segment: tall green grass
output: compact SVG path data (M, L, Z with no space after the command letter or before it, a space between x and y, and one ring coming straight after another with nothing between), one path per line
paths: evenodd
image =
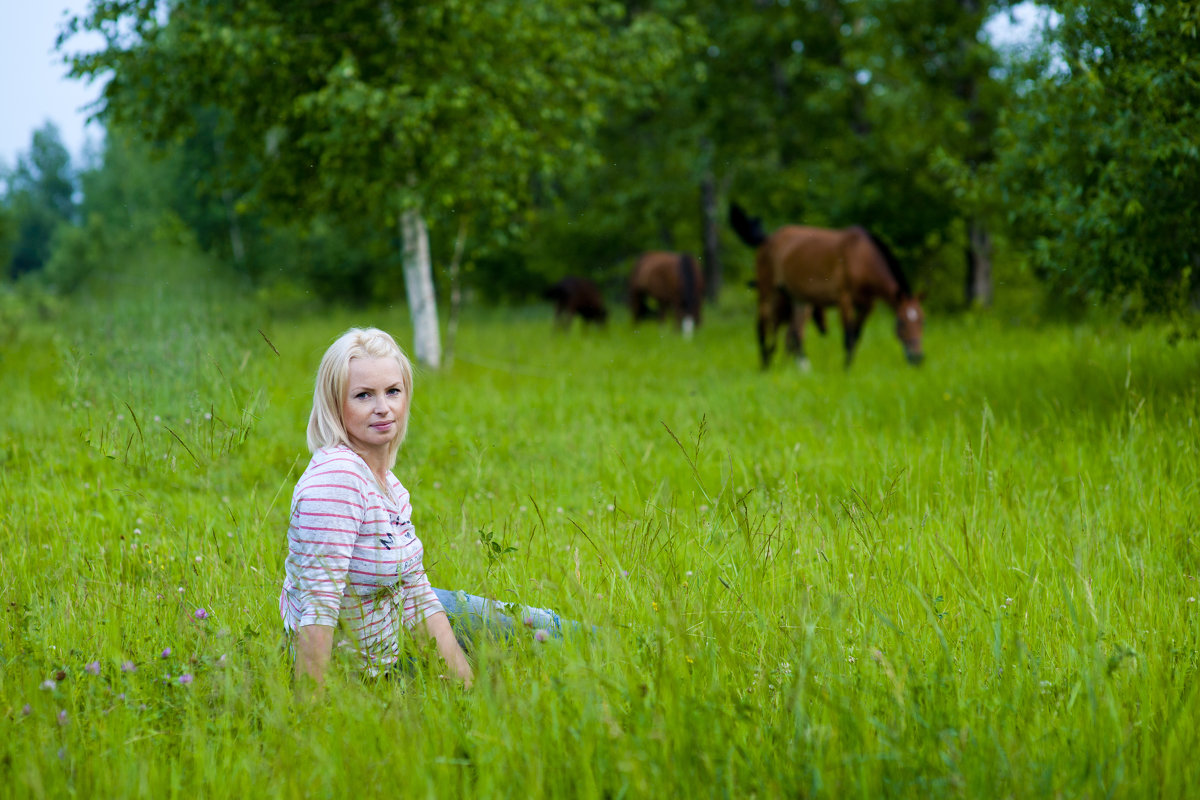
M1165 331L1102 325L1011 327L985 315L928 321L926 367L907 367L884 313L870 322L853 369L843 372L836 338L809 340L814 373L757 369L749 305L728 297L689 343L655 325L633 331L619 312L605 332L552 333L549 309L467 312L450 368L418 372L410 432L396 471L411 493L434 584L553 608L600 627L595 635L539 644L530 636L474 650L479 683L467 694L440 680L434 658L400 683L370 683L339 663L324 704L295 703L277 610L290 490L307 460L303 438L316 362L329 342L350 324L380 325L407 341L409 326L401 309L319 311L262 304L184 253L129 266L129 278L44 320L25 318L0 355L5 398L0 455L0 784L17 796L312 796L351 793L433 796L1183 796L1200 788L1197 715L1200 347L1164 345Z

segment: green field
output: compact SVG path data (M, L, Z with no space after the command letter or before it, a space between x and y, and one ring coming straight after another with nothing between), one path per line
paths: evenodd
M664 797L1181 797L1200 790L1200 541L1200 344L1168 345L1165 327L1037 322L996 315L928 317L924 368L906 366L885 310L870 321L853 370L841 370L839 337L809 338L814 371L758 370L749 300L732 289L689 344L653 325L634 332L620 311L605 332L552 334L549 308L465 312L452 366L418 373L409 436L395 471L411 492L434 584L545 606L601 627L596 636L538 643L531 637L474 651L478 684L467 693L438 679L435 659L404 682L365 683L340 664L321 705L294 701L277 608L291 488L307 461L304 432L316 363L330 340L354 323L381 326L410 341L404 308L333 312L200 278L183 262L86 298L35 309L8 297L0 372L5 397L0 425L0 795L43 797Z

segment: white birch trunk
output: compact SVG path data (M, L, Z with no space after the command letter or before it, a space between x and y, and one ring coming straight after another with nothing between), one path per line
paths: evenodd
M431 368L439 368L441 360L441 347L427 228L419 211L414 208L404 212L401 219L401 230L403 245L403 267L407 298L414 329L413 344L413 354L417 361Z

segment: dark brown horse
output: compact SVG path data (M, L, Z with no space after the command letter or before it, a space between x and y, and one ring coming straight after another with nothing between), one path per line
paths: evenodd
M704 282L703 275L694 258L690 254L656 251L642 254L636 261L630 281L630 303L634 324L652 316L662 320L670 312L686 338L690 338L693 329L700 324Z
M573 317L577 315L582 319L584 324L593 323L602 326L606 321L608 312L603 296L595 284L589 279L576 276L567 276L543 291L543 297L555 302L555 320L558 326L565 329L570 327Z
M845 367L849 367L865 321L876 298L884 300L896 312L896 332L910 364L920 364L923 359L921 340L924 316L919 297L913 294L892 252L861 226L837 230L791 225L784 226L767 236L759 219L749 217L736 203L730 207L730 223L743 241L756 249L756 285L758 293L758 336L763 368L767 367L774 351L777 328L788 323L788 343L802 369L810 368L803 347L804 326L811 315L824 334L823 309L831 306L839 308L844 335Z

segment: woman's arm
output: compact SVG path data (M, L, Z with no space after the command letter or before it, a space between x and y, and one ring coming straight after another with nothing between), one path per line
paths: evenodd
M334 627L330 626L315 624L301 627L297 633L295 674L298 691L305 691L313 687L319 691L324 685L325 673L331 656Z
M464 652L455 637L447 616L444 612L440 611L425 618L423 625L426 634L434 639L438 651L451 674L463 682L466 688L470 688L473 681L473 674Z

